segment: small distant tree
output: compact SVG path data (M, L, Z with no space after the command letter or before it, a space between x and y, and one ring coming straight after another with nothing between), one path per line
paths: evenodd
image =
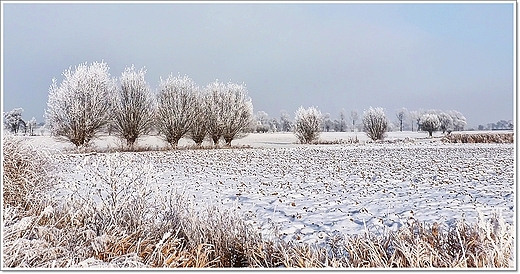
M438 130L440 128L441 124L439 120L438 115L433 113L427 113L422 115L420 120L421 122L421 129L428 132L429 133L429 137L432 137L433 132Z
M277 117L274 117L270 119L269 122L270 129L274 132L280 131L281 130L281 126L277 119L275 118Z
M282 110L280 114L281 131L285 132L289 132L292 130L292 126L293 126L288 113L286 110Z
M116 135L126 141L126 146L132 149L135 143L141 136L150 132L154 124L155 112L154 98L145 80L145 75L146 71L143 69L136 71L133 65L125 69L120 78L120 84L114 95L113 102L113 122L108 125L109 133L114 130Z
M350 114L350 119L352 122L352 132L356 131L355 130L355 126L356 122L359 118L359 116L357 110L352 110Z
M333 123L332 121L333 127L335 132L340 132L341 130L341 124L339 120L338 119L334 119Z
M23 109L21 108L16 108L8 112L4 112L4 127L11 132L15 134L17 134L20 128L20 127L24 127L25 123L22 118Z
M58 85L56 78L52 79L52 83L49 89L49 96L45 113L46 123L50 131L53 136L62 136L78 147L88 145L91 140L99 135L101 131L111 119L112 112L111 101L112 95L117 87L116 80L110 77L108 64L104 62L95 62L89 65L86 63L78 65L75 69L69 68L63 72L64 80Z
M195 104L195 98L194 94L198 91L198 88L193 80L186 75L182 77L179 75L175 77L171 75L165 80L161 78L159 86L159 91L157 97L157 125L160 132L164 135L167 142L173 147L177 147L179 140L190 130L193 123L195 113L193 107Z
M453 125L455 131L463 131L465 126L467 125L467 122L465 116L460 112L455 110L446 111L448 112L446 113L452 117Z
M256 115L255 116L256 125L255 126L255 131L264 133L269 131L271 128L269 123L269 119L268 114L264 111L258 111Z
M318 139L320 133L321 127L322 117L321 113L318 109L314 107L309 107L308 109L304 109L302 106L295 112L295 129L294 133L300 142L305 144L310 143Z
M344 132L348 131L347 130L347 126L345 110L343 109L340 110L339 121L339 131Z
M453 119L450 115L446 113L441 111L437 115L440 122L440 126L439 128L442 132L444 134L446 132L450 133L452 131L453 127Z
M31 120L27 122L27 130L30 136L34 136L35 134L34 132L36 128L37 124L36 118L34 117L33 116Z
M413 126L415 123L417 132L421 130L420 127L420 122L423 112L422 110L417 110L419 111L409 111L408 115L411 121L412 129L413 132Z
M403 108L397 110L396 112L396 116L398 120L399 124L400 132L404 131L403 130L403 123L406 117L407 110L403 106Z
M325 113L323 116L323 121L322 123L323 127L323 131L329 132L333 127L333 120L332 122L330 113Z
M231 142L241 134L245 128L249 127L253 121L253 106L252 101L248 94L247 89L245 84L238 84L229 82L226 86L222 93L223 115L224 124L222 137L224 138L227 146L231 146Z
M363 121L364 130L368 137L373 140L383 140L388 129L388 121L384 112L383 108L374 108L370 107L368 110L364 111L363 116L362 123Z

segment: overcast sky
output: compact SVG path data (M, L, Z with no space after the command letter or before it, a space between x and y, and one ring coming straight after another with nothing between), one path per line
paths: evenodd
M246 84L256 112L262 110L279 119L281 110L287 110L292 116L299 106L316 106L324 113L330 113L333 119L337 118L341 109L362 111L370 107L383 107L391 120L395 121L395 110L403 106L410 110L429 109L458 110L466 116L469 127L513 118L514 72L514 2L445 4L439 3L389 4L375 3L361 4L352 2L332 3L259 3L221 4L177 3L71 3L11 3L2 1L3 82L3 112L20 106L24 109L23 118L29 120L34 116L38 122L42 121L52 77L61 82L63 70L85 62L107 61L112 76L119 77L126 66L147 67L146 80L155 91L161 77L166 78L170 73L190 76L202 87L216 79Z

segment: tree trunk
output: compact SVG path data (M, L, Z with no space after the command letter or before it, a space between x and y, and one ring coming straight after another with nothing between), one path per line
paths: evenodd
M214 146L217 146L220 138L220 136L214 135L213 134L212 138Z

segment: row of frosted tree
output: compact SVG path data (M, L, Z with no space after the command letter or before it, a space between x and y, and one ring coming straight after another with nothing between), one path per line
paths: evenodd
M459 111L448 111L432 110L420 112L420 115L414 114L413 121L417 123L417 130L427 131L431 138L434 131L440 131L449 133L453 130L462 130L466 124L466 119ZM301 143L310 143L316 141L324 127L323 124L326 123L326 119L316 107L312 107L305 109L301 106L296 113L295 122L295 134ZM369 138L373 140L383 140L388 132L390 122L382 108L373 108L371 107L363 112L362 121L362 128ZM400 130L402 131L403 122L407 113L404 108L396 112L396 116L400 124ZM356 113L350 117L356 117L352 120L354 126L358 116Z
M26 121L22 118L23 108L15 108L10 111L4 112L3 119L4 128L8 130L8 131L12 133L17 134L21 132L25 135L35 136L35 130L37 126L36 118L34 117L30 120Z
M418 110L410 111L405 108L401 108L395 111L394 123L388 118L388 131L401 131L405 130L412 131L421 131L421 120L425 114L435 114L441 123L439 130L445 132L458 131L462 131L466 125L466 119L463 114L455 110L451 110L445 111L432 109L428 110ZM334 132L359 131L363 131L363 124L359 122L361 116L357 110L352 110L349 116L346 115L346 111L342 109L339 114L339 118L333 120L330 113L320 113L322 119L321 124L321 131L325 132L336 131ZM250 130L253 132L266 132L289 131L293 131L294 127L294 123L290 118L288 113L283 109L280 114L280 120L277 120L276 117L271 117L264 111L258 111L255 115L255 119L256 123L255 127Z
M253 118L253 105L245 84L224 83L217 80L201 88L190 77L170 74L166 79L161 78L157 91L152 91L145 79L146 69L136 70L134 66L127 67L118 79L110 76L108 64L104 62L95 62L89 65L86 63L64 70L61 84L54 78L49 89L49 97L45 113L46 127L55 136L61 136L78 147L87 145L103 131L107 130L112 131L125 142L129 148L133 148L139 138L155 130L174 148L182 137L188 137L200 146L205 139L210 139L217 146L222 138L228 146L244 132L292 131L303 144L317 140L320 131L346 131L350 125L355 128L360 115L354 110L347 119L344 109L340 113L340 120L331 121L329 112L323 115L315 106L307 109L301 107L296 111L294 123L286 111L281 112L280 122L275 118L269 119L266 112L260 111ZM401 132L406 120L412 120L411 126L417 124L417 130L427 131L431 137L434 131L440 130L448 133L453 130L462 130L466 124L465 118L459 111L409 111L403 108L396 111L396 116ZM387 118L382 108L371 108L363 112L361 124L356 126L364 131L373 140L383 139L391 124ZM16 109L4 114L4 122L7 128L15 132L22 126L27 127L26 123L21 119L21 109ZM35 118L29 124L29 128L35 128Z
M153 92L145 80L145 69L136 70L134 66L126 68L119 78L111 78L107 62L95 62L89 65L81 64L73 69L69 68L63 72L63 80L60 84L54 78L49 89L49 97L45 113L46 125L52 135L63 137L78 147L86 145L110 126L116 135L126 142L127 146L132 148L138 139L156 129L172 147L176 147L180 139L187 136L200 146L205 138L209 137L215 145L223 138L228 146L244 129L250 125L253 118L253 105L245 84L224 83L217 80L201 88L189 76L170 76L165 79L161 78L157 91Z

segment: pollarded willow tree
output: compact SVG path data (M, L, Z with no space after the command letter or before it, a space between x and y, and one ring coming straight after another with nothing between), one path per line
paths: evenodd
M196 92L195 96L193 108L194 113L192 125L187 135L195 142L197 146L201 146L207 134L207 122L206 113L207 103L208 97L206 93L202 92Z
M110 99L116 88L116 81L110 77L108 64L103 62L95 62L89 65L86 63L78 65L75 69L69 68L63 72L64 80L58 85L57 80L53 78L52 83L49 89L49 96L45 113L47 124L51 132L55 136L60 136L65 138L78 147L87 145L93 138L97 137L101 130L110 121L111 115L111 104Z
M212 140L214 145L218 145L218 143L224 132L224 115L225 107L223 101L222 95L223 91L227 86L223 83L218 81L218 79L213 82L209 84L205 87L206 109L205 113L207 134L209 135Z
M309 107L308 109L304 109L301 105L300 108L296 111L295 116L295 129L294 133L300 142L305 144L310 143L318 139L320 134L322 118L322 114L318 109L314 107Z
M370 107L369 109L364 111L362 120L363 124L364 130L368 137L375 141L376 140L384 140L385 134L388 129L388 121L384 112L383 108L374 108Z
M440 111L437 115L440 122L440 125L439 130L441 130L443 134L447 131L450 132L453 130L453 118L448 114L444 112Z
M145 74L146 72L144 68L136 71L133 65L125 69L120 78L120 84L113 97L113 125L116 133L120 138L125 140L128 147L132 149L137 139L144 135L149 133L154 125L155 111L154 99L149 87L145 80Z
M187 76L180 76L174 77L171 75L165 80L161 78L159 86L159 91L157 95L157 125L161 134L165 136L166 141L173 147L177 147L179 141L191 128L194 121L195 113L193 109L195 102L195 94L199 92L199 88L191 78Z
M433 113L426 113L421 116L420 123L421 129L428 132L429 133L429 137L432 137L433 132L438 130L440 128L441 124L437 114Z
M227 146L231 146L231 142L238 137L241 132L242 134L244 129L250 126L253 121L253 106L252 101L248 94L247 88L245 84L229 83L225 87L221 94L222 97L220 102L223 104L223 130L222 134Z

